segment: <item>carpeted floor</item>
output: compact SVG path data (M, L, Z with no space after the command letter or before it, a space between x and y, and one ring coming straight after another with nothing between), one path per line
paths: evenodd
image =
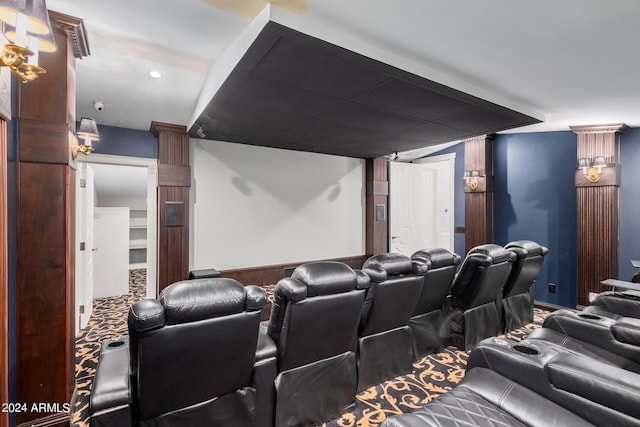
M352 412L346 413L337 419L323 424L324 427L376 427L388 416L414 411L433 399L451 389L463 378L468 354L453 347L448 347L444 352L430 355L414 363L412 372L370 388L357 395L355 407ZM76 381L77 395L71 413L71 427L84 427L90 425L89 414L89 397L100 350L100 343L103 339L116 337L127 333L126 317L129 306L136 301L145 297L145 282L146 270L130 270L130 291L128 295L95 300L92 316L88 324L76 341ZM522 340L531 330L540 327L547 313L536 308L534 323L510 333L506 336L516 340Z

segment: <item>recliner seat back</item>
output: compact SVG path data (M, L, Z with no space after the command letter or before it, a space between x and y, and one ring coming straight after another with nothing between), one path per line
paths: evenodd
M295 270L290 278L281 279L276 286L273 305L267 332L277 345L278 349L280 370L290 369L352 350L357 336L357 330L365 296L365 290L370 282L364 274L359 275L346 265L338 262L316 262L302 265Z
M463 262L459 272L454 281L451 291L454 306L466 309L496 301L510 273L515 255L511 252L495 244L487 244L472 248Z
M450 252L442 248L431 249L418 251L412 255L411 259L413 263L417 263L426 264L427 269L423 276L423 286L421 294L413 314L415 316L441 309L451 289L456 271L461 259L459 255Z
M361 272L356 272L346 265L338 262L314 262L297 267L290 278L281 279L276 286L273 305L267 331L277 346L279 371L275 381L276 395L275 426L314 425L335 418L355 401L357 382L356 338L366 290L369 285L369 277Z
M549 252L547 248L532 241L524 240L520 240L509 243L504 248L511 251L516 254L516 258L513 264L511 272L503 289L503 295L505 298L513 295L524 293L528 293L543 266L544 258Z
M128 316L133 394L136 420L150 420L167 413L192 406L236 391L250 385L256 349L261 311L267 301L264 291L252 286L244 287L234 279L199 279L175 283L162 291L158 300L148 299L137 302L130 309Z

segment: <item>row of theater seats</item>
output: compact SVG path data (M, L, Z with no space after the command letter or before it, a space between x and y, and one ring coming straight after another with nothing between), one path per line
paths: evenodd
M474 426L640 426L640 293L632 291L602 293L582 311L564 309L556 311L546 318L543 327L532 332L525 340L518 342L502 338L489 338L480 342L470 353L464 380L452 390L411 414L397 415L386 420L381 427Z
M359 272L340 262L305 263L276 285L269 323L260 323L261 312L267 302L264 290L255 286L243 286L230 278L198 279L175 283L163 290L158 300L141 300L131 307L128 318L129 336L104 342L91 396L91 426L166 425L248 425L281 426L310 425L333 419L354 403L356 393L401 374L411 373L413 361L448 346L451 336L466 346L503 331L502 311L507 325L532 321L531 288L547 250L533 242L519 241L506 246L482 245L470 251L456 276L461 257L443 249L420 250L411 257L393 253L372 256Z

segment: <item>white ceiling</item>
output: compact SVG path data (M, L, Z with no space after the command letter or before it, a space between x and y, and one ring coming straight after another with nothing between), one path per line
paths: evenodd
M479 0L272 0L295 16L301 30L321 25L334 32L408 59L432 71L429 78L492 101L537 112L545 122L515 131L566 130L571 125L619 123L640 127L640 77L640 58L637 45L640 40L640 0L539 0L533 1ZM95 117L98 123L136 129L148 129L152 120L188 125L206 77L219 55L250 23L267 2L263 0L47 0L48 8L84 19L92 55L77 62L77 116ZM161 71L165 77L155 80L146 74L151 68ZM103 100L105 111L98 113L93 109L93 100Z
M99 200L130 199L135 199L146 200L147 194L147 167L91 163L89 166L94 170L94 183L96 192Z

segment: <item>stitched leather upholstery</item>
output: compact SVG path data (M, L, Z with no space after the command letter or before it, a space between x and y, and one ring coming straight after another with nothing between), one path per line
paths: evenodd
M544 258L548 253L547 248L529 240L520 240L509 243L504 247L516 255L510 274L503 288L502 306L504 330L506 332L519 328L533 321L533 288L535 280L542 269Z
M467 372L461 383L452 390L430 402L425 406L412 413L393 416L384 421L380 427L463 427L481 426L485 427L526 426L534 427L565 426L593 426L589 422L570 412L560 406L528 389L488 369L476 368Z
M402 373L410 372L413 360L410 331L408 324L422 291L423 276L425 269L405 255L394 253L387 253L371 257L363 264L363 270L372 280L367 292L360 324L358 344L358 392Z
M115 352L104 346L91 400L93 427L127 425L107 416L109 404L122 407L122 393L113 393L106 384L125 384L129 390L130 424L143 425L214 425L222 420L231 420L238 425L272 426L273 394L271 390L276 370L275 345L264 333L260 340L260 357L256 356L261 312L266 303L266 295L263 289L253 286L243 286L235 280L219 278L205 278L174 283L163 290L158 300L148 299L133 304L128 314L129 342ZM123 374L127 380L121 381Z
M268 326L268 334L277 345L279 372L275 382L277 391L276 414L276 425L284 426L317 424L336 417L356 399L357 372L355 348L358 327L369 279L365 274L353 271L349 266L338 262L314 262L297 267L290 278L282 279L275 287L274 301Z
M417 251L411 258L415 270L423 274L423 287L415 309L409 323L411 330L413 354L416 360L428 354L440 351L450 343L450 337L449 318L450 304L447 300L456 271L456 269L460 262L460 256L441 248L436 248Z
M463 262L451 288L451 298L452 316L451 323L452 343L460 349L469 349L482 339L500 334L502 330L501 323L501 309L502 289L511 271L512 263L515 259L516 255L500 246L493 244L486 244L471 249Z

